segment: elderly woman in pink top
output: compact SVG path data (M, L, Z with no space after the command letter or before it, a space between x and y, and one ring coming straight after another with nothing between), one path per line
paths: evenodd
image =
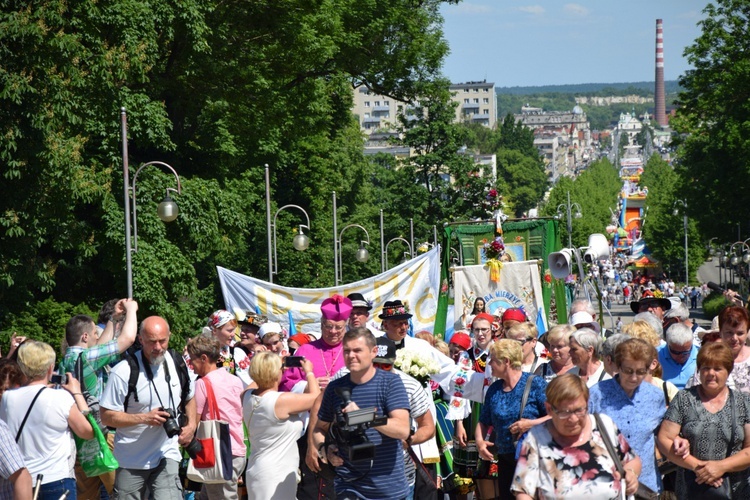
M204 484L199 497L204 500L218 498L233 500L239 500L237 484L239 478L245 467L246 457L242 419L243 413L241 398L244 386L241 380L224 369L218 369L217 363L221 353L221 344L217 338L199 336L190 340L187 346L194 372L199 376L195 383L195 396L197 413L201 420L209 419L208 395L212 392L218 407L221 420L227 421L229 425L232 449L232 463L233 475L231 480L217 484ZM206 387L210 386L210 392Z
M333 295L321 304L321 339L300 346L294 355L303 357L311 361L313 365L313 373L317 379L321 389L324 390L332 376L344 366L343 346L342 342L352 307L351 300L340 295ZM281 382L279 391L291 391L296 384L305 380L304 372L299 368L285 370Z

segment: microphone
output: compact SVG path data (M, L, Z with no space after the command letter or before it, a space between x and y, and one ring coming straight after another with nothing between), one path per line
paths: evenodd
M722 293L726 290L724 288L714 282L710 281L708 282L707 283L707 287L713 291L720 293Z
M351 390L347 387L335 387L335 393L342 399L342 403L341 407L344 408L351 402Z

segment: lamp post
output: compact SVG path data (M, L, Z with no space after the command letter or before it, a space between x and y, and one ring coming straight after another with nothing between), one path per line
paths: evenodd
M673 215L679 215L679 209L677 206L679 203L683 208L683 217L684 239L685 277L685 281L686 287L689 283L688 266L688 221L687 210L688 206L686 201L681 199L677 199L673 204Z
M708 245L707 246L709 256L708 259L709 262L713 261L713 258L716 253L716 251L712 244L712 242L718 237L712 237L709 241Z
M334 256L335 286L339 286L339 281L343 279L343 262L341 254L342 246L342 238L345 231L350 228L358 228L365 232L366 240L360 240L360 245L355 255L356 260L363 263L369 259L369 253L365 246L370 244L370 239L368 231L362 226L358 224L350 224L344 227L339 234L337 231L337 205L336 192L332 191L333 209L333 220L334 242Z
M573 216L577 219L580 219L582 216L580 204L574 203L571 204L570 197L570 193L568 190L567 195L567 203L558 205L557 210L557 217L560 218L562 217L562 209L565 208L567 216L568 247L568 248L572 248L572 220ZM574 207L576 210L574 216L571 212Z
M310 231L310 218L306 211L301 207L297 205L290 204L283 206L277 210L272 219L270 213L271 209L270 192L271 192L269 167L266 163L265 170L266 204L267 220L267 236L269 271L269 282L273 284L273 275L278 273L277 242L277 218L280 212L284 210L294 208L300 210L306 218L307 224L299 224L299 233L294 236L293 241L293 247L298 251L305 251L309 246L309 237L303 232L303 228Z
M385 268L387 269L388 265L387 254L388 247L392 242L397 241L401 241L406 245L409 250L408 254L412 256L412 247L409 242L405 239L401 237L397 237L388 241L383 249L383 253L385 261Z
M162 167L174 174L178 188L167 188L165 198L158 204L157 213L160 219L165 222L173 222L179 214L178 206L170 196L170 192L181 194L181 184L179 176L173 167L163 162L153 161L140 165L133 177L132 188L130 182L127 130L127 120L126 109L121 107L121 131L123 166L124 206L127 286L128 299L133 297L132 253L137 252L137 209L136 184L138 175L143 168L153 165ZM131 245L131 197L132 199L132 248Z
M729 254L731 254L730 263L733 267L736 266L737 268L738 279L740 291L740 295L744 295L742 269L741 264L750 264L750 246L743 241L737 241L731 245ZM734 253L734 247L740 245L744 251L739 254Z

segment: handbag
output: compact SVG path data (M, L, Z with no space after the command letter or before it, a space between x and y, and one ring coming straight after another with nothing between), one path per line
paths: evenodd
M724 475L722 483L719 487L714 487L709 484L698 484L696 481L696 475L693 470L685 469L683 473L687 494L686 498L689 500L695 499L704 500L727 500L732 498L731 485L729 478ZM728 445L727 454L728 458L731 454L732 446L735 440L736 411L733 391L729 389L729 399L731 411L731 437Z
M431 498L436 499L438 489L437 480L431 469L421 462L412 449L411 446L407 446L408 452L416 468L416 476L414 490L414 498L425 499Z
M207 378L203 376L206 392L206 400L208 411L208 419L200 421L196 431L195 438L202 446L202 450L188 463L187 478L194 481L206 484L218 484L233 480L231 441L228 422L221 420L218 408L211 384Z
M88 477L94 477L117 470L119 465L110 448L105 437L95 419L90 413L86 417L93 429L94 438L87 440L74 436L75 438L79 461L84 474Z

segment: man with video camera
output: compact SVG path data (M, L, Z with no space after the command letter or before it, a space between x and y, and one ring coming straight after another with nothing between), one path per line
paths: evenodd
M197 418L193 384L188 377L182 357L168 350L170 331L168 323L162 317L152 316L141 322L139 336L143 348L135 353L132 359L123 360L112 369L100 403L102 423L116 429L114 454L120 465L116 475L114 491L119 500L141 500L143 491L150 491L154 500L182 500L182 494L177 473L182 456L178 446L191 446L197 424ZM137 373L131 370L137 366Z
M328 384L324 393L313 435L313 444L318 450L321 459L336 468L335 491L338 499L379 498L404 499L409 494L405 475L401 441L410 436L409 403L404 386L398 375L374 368L373 361L378 352L375 336L365 328L359 327L346 332L343 341L343 353L349 374Z

